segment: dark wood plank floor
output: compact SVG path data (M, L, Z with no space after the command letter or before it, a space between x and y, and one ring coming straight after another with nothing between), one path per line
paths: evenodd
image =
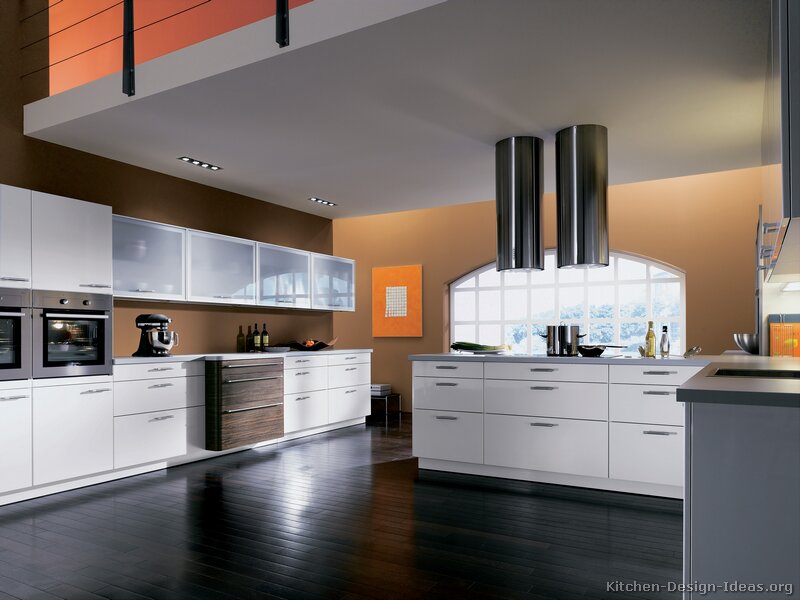
M410 458L410 424L406 418L402 427L360 426L253 451L244 452L0 508L0 598L51 599L112 599L381 598L658 598L674 594L607 592L607 581L666 583L681 581L681 503L677 501L427 472L418 476L415 459Z

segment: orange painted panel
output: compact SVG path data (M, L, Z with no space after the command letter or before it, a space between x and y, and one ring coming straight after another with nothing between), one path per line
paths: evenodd
M122 42L122 0L65 0L51 7L49 12L50 44L50 96L121 70ZM262 0L136 0L134 7L135 36L134 40L135 62L139 64L265 18L275 15L275 3ZM290 9L308 3L314 0L289 0Z
M422 337L422 264L396 267L373 267L372 272L372 337Z

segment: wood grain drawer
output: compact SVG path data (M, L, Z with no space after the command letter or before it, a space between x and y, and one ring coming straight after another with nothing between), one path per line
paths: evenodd
M371 353L354 353L352 354L332 354L328 355L328 366L345 365L360 363L367 363L371 362Z
M118 416L182 408L204 404L205 381L203 377L192 377L163 378L114 382L114 415Z
M284 394L292 394L328 389L328 367L305 367L298 369L286 369L284 372Z
M264 359L256 359L210 362L209 365L220 370L222 379L236 379L275 375L282 374L284 367L282 358L268 359Z
M370 388L368 384L349 387L328 390L328 414L330 423L335 423L359 418L363 418L371 412Z
M476 413L471 413L414 409L413 416L412 454L417 457L446 460L479 464L483 464L483 427L484 415Z
M223 379L221 383L221 393L219 405L222 411L250 408L274 402L282 402L284 394L282 371L277 374L254 377L237 377L232 377L228 379Z
M480 379L440 378L426 377L413 377L413 403L415 408L472 412L484 412L484 382Z
M223 412L217 416L219 423L212 423L210 428L207 414L206 445L207 449L218 451L254 444L271 439L283 437L284 418L283 401L256 408L241 409L236 412Z
M113 366L113 377L114 381L121 381L178 377L183 376L201 376L205 374L206 361L200 359L189 361L168 361L156 363L126 364Z
M683 426L685 408L684 404L676 400L676 387L669 386L645 385L611 384L609 402L609 420L634 423L659 424Z
M335 388L346 387L369 384L371 377L371 363L358 363L356 364L340 365L328 367L328 388Z
M596 477L608 477L608 426L606 422L498 415L488 414L485 418L484 444L485 448L485 463L491 465Z
M414 361L413 366L413 376L440 377L477 378L483 378L484 374L484 366L482 362L455 361Z
M304 392L284 396L284 432L289 433L327 425L329 421L328 390L322 390L311 392Z
M187 447L186 424L186 409L156 412L118 417L114 418L114 468L120 468L157 461L186 454Z
M506 379L548 381L554 381L591 382L604 383L608 382L608 366L597 364L582 364L551 362L541 363L517 363L487 362L485 366L485 379Z
M621 383L677 386L681 385L703 368L699 366L676 366L669 364L659 364L657 360L653 360L653 365L610 365L610 383Z
M677 486L684 486L684 429L680 427L671 427L660 425L646 425L623 423L609 423L610 442L609 447L609 476L613 479L618 479Z
M542 382L508 380L485 380L484 397L485 412L510 415L529 415L596 420L606 420L608 416L608 385L604 383Z
M284 366L286 369L295 368L320 367L327 367L329 358L327 355L309 355L293 356L290 354L284 357Z

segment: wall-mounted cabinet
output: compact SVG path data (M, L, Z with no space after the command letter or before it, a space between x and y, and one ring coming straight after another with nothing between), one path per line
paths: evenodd
M271 306L289 308L310 308L310 269L311 263L310 254L304 251L261 243L258 247L258 305Z
M23 288L30 288L31 284L31 191L6 185L0 185L0 287Z
M115 215L113 219L113 246L114 294L120 297L168 300L185 300L185 229Z
M312 293L312 308L328 310L355 311L355 262L349 259L317 254L312 254L312 276L313 280Z
M190 301L238 304L255 304L255 242L247 240L192 230L188 230L189 279L188 284L188 297Z

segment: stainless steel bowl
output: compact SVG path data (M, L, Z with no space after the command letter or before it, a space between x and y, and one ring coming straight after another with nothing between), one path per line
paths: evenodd
M759 355L759 341L756 334L748 333L734 333L733 337L736 344L740 349L751 354Z

